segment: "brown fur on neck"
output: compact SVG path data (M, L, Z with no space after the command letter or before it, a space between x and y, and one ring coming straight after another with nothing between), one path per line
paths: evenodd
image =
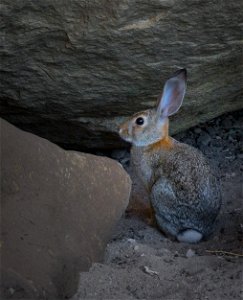
M154 143L149 146L149 150L155 151L162 150L169 150L173 147L174 143L172 138L169 136L168 131L169 126L169 122L167 121L162 127L162 135L161 139Z

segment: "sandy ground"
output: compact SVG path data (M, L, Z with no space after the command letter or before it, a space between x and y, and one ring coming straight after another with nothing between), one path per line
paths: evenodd
M138 216L128 211L120 221L107 248L104 262L94 264L89 272L81 273L78 293L74 296L72 300L91 299L141 299L188 300L207 299L220 300L243 299L243 169L243 110L220 117L178 135L175 138L198 148L203 152L217 171L222 183L223 203L218 225L214 235L208 240L195 245L182 244L168 239L155 227L148 225L142 216ZM125 150L116 150L109 154L114 158L119 160L133 177L129 165L129 153ZM146 195L134 177L134 185L131 203L129 209L133 208L135 203L139 200L146 201Z

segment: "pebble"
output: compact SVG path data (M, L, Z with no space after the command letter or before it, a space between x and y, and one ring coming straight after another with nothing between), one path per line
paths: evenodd
M137 244L135 247L134 245L134 250L137 251L139 250L139 246Z
M117 150L113 150L111 154L111 157L118 160L124 159L124 158L129 156L128 151L125 150L127 149L115 149Z
M212 136L213 136L217 133L215 132L218 132L217 128L214 127L216 126L210 127L211 126L206 126L207 133Z
M200 146L200 144L204 146L208 146L208 145L211 141L212 140L209 134L205 132L202 134L201 134L197 140L197 142Z
M9 289L10 294L13 295L15 293L15 289L11 287Z
M128 165L130 161L130 157L129 152L125 149L121 149L123 150L113 150L111 154L111 157L116 160L118 161L124 166Z
M132 244L136 244L136 240L131 238L128 238L127 241Z
M232 142L236 142L238 141L231 136L228 136L228 140Z
M190 258L196 255L195 251L191 249L188 249L186 253L186 257L189 258Z
M225 176L227 178L231 178L236 176L236 173L234 172L230 173L226 173Z
M197 127L195 128L194 129L194 133L199 134L202 132L201 128Z

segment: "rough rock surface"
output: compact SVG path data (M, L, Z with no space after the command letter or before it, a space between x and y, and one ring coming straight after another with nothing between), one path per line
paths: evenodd
M243 108L242 95L242 20L243 2L239 0L232 1L216 0L205 1L193 0L147 0L143 1L129 0L80 0L60 1L50 0L40 1L22 0L16 1L2 0L0 14L1 46L1 86L0 90L1 114L4 118L25 129L34 132L55 142L72 149L89 148L112 148L120 146L122 142L116 133L117 124L127 115L154 105L157 97L160 93L165 79L179 67L186 67L189 73L187 94L182 109L172 122L172 134L226 112Z
M18 298L18 294L32 299L54 297L69 297L76 291L79 271L87 271L93 261L102 261L105 247L112 233L113 228L127 206L131 187L130 178L120 164L110 159L87 154L65 151L48 141L17 129L3 120L1 126L1 233L1 267L3 295Z

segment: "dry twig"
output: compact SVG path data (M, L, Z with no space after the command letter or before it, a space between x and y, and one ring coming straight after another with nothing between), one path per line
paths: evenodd
M159 273L156 271L154 271L150 269L148 268L150 267L144 266L143 271L144 269L144 272L152 276L156 276L155 275L159 276Z
M222 250L206 250L206 252L214 254L219 254L232 256L243 257L243 254L236 253Z

